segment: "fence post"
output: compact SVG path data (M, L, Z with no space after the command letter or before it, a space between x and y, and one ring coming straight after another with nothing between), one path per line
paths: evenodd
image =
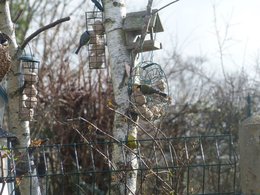
M240 161L240 171L241 189L243 194L248 195L260 195L260 115L256 116L253 116L248 118L244 121L240 127L239 132L239 141Z

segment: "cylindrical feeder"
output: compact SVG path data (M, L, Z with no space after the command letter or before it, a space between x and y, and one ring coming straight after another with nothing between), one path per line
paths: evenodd
M38 68L40 63L41 62L31 55L24 55L19 58L20 60L22 77L21 78L21 87L24 87L23 94L21 97L20 112L20 116L21 120L26 120L30 121L33 120L34 112L33 107L34 109L37 105L37 91L38 73Z
M28 97L25 101L25 106L28 108L35 108L37 105L37 97L33 96L32 97Z
M34 110L31 108L23 107L20 112L20 119L24 121L32 121L34 116Z
M36 85L29 85L27 86L26 86L23 92L23 94L24 94L28 97L32 97L37 95L38 92L35 86Z

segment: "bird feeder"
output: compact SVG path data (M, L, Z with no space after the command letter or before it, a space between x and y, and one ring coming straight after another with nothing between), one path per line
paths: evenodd
M24 75L24 80L25 82L33 84L37 83L38 79L38 69L40 62L39 60L30 55L23 55L25 56L21 56L19 59L21 63L21 67L23 75Z
M29 121L33 120L34 112L34 108L36 107L37 103L37 98L38 90L37 92L38 73L38 69L40 62L39 60L30 55L25 55L18 58L20 59L22 76L21 83L21 87L23 90L23 94L22 94L20 102L21 102L20 107L20 116L21 120L28 121Z
M86 27L91 36L88 46L89 62L89 68L92 69L101 69L106 67L105 45L105 31L103 23L103 12L97 11L93 11L91 12L87 12L85 13L86 17Z
M14 169L12 160L13 160L12 148L16 141L17 141L17 137L16 136L0 127L0 146L1 144L0 153L0 167L1 165L0 174L0 188L5 187L4 184L5 183L9 183L7 184L11 186L9 186L5 189L3 190L7 191L12 187L15 181L14 176ZM12 184L8 184L10 183L12 183Z
M125 32L127 49L128 49L132 50L137 48L136 52L145 52L150 51L157 50L162 48L162 44L154 39L154 33L162 32L164 31L159 15L156 10L152 10L152 12L149 24L146 32L150 37L144 41L142 48L138 47L141 45L140 41L141 40L136 37L141 36L145 19L145 17L147 13L147 11L143 11L127 13L123 25L123 29Z
M135 105L135 111L150 120L155 120L159 118L164 114L168 104L170 103L169 92L168 84L166 76L160 65L156 63L152 62L144 62L140 63L132 69L131 76L129 80L129 94L131 102Z

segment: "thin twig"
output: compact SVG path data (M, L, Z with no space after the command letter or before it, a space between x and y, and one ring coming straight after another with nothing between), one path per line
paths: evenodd
M170 185L165 181L148 166L144 159L133 150L127 146L127 145L122 142L118 140L112 136L106 133L95 125L86 119L82 117L79 117L74 119L69 119L69 121L74 120L84 120L82 121L86 122L96 128L96 130L100 131L100 132L104 133L115 141L115 143L119 143L123 145L126 149L136 155L140 160L144 166L145 167L150 170L151 174L152 174L169 188L170 191L171 189ZM90 146L94 149L104 157L108 160L108 157L105 157L105 155L100 151L92 146ZM132 121L134 123L136 122L132 120L132 119L125 115L119 112L117 113L123 115L127 118L127 119ZM81 134L80 134L84 139L88 143L89 143L87 139ZM109 161L111 160L108 161L112 163L110 164L113 165L114 165L113 162ZM142 129L142 127L140 126L138 127ZM111 109L114 111L115 111L114 109L110 108ZM60 122L60 121L58 122L63 123L65 122ZM160 145L157 146L160 148ZM77 132L79 133L78 129ZM137 122L136 125L138 125ZM154 140L155 142L157 141L155 140ZM115 168L114 170L116 170ZM129 188L128 186L127 188ZM74 129L75 131L75 128Z
M18 19L20 18L24 10L22 9L20 10L19 11L16 16L13 20L13 23L17 23Z
M60 19L54 22L42 27L33 33L28 37L27 37L21 45L20 47L22 51L31 40L42 32L56 26L57 25L63 22L71 20L70 19L70 17L66 17L61 19Z

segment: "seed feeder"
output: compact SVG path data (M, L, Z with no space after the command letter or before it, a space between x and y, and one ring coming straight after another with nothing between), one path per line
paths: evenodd
M105 31L103 23L103 13L99 11L93 11L91 12L87 12L85 13L86 17L86 27L88 32L90 32L91 37L88 45L89 63L89 68L92 69L101 69L106 67L105 45Z
M4 188L3 190L6 192L10 192L9 190L14 188L15 177L14 176L14 166L12 149L13 145L16 143L17 139L17 137L16 136L0 127L0 147L1 145L0 152L0 167L1 165L0 174L0 189ZM7 186L4 184L7 183ZM10 194L12 193L8 193L6 194Z
M136 112L142 115L146 118L150 120L155 120L161 117L165 112L166 107L170 102L169 91L167 79L165 74L160 65L156 63L152 62L142 62L133 68L129 82L129 93L131 102L134 104L134 108Z
M21 120L28 121L29 121L33 120L34 112L34 108L36 107L37 103L37 98L38 90L37 92L38 73L38 69L40 62L39 60L30 55L24 55L19 58L21 63L21 69L22 75L21 84L21 88L23 88L23 93L21 97L20 112L20 114Z
M140 37L142 33L144 22L145 17L147 13L147 11L143 11L127 13L123 24L123 29L125 32L126 41L127 49L131 50L136 49L137 53L150 51L162 49L162 44L159 42L155 40L154 33L157 33L165 31L164 30L158 13L157 10L152 10L152 12L151 16L147 30L147 35L149 35L149 38L145 39L141 49L139 46L141 45L140 40L138 37Z

